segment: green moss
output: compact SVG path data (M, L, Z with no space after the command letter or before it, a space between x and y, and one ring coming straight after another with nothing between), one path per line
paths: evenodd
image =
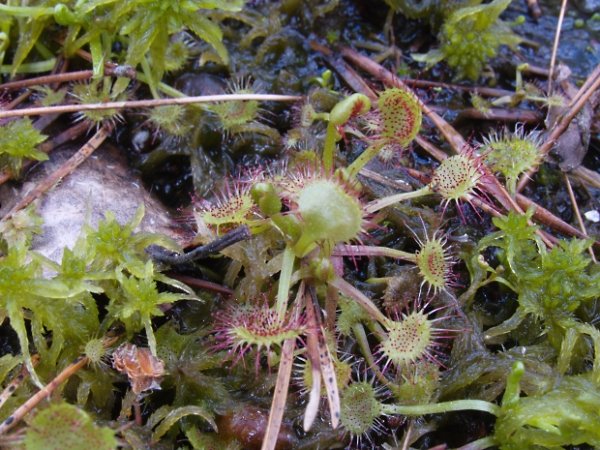
M26 118L21 118L0 126L0 167L7 169L15 176L19 176L24 160L29 159L40 161L47 160L49 156L37 149L38 145L46 140L46 136L42 135L33 125L30 119Z
M528 448L553 449L574 445L588 444L596 448L600 445L600 431L595 425L599 421L600 394L590 374L565 377L550 391L542 395L518 398L518 383L515 397L511 399L505 394L501 411L495 425L494 436L501 450L518 450ZM510 379L506 391L510 392Z
M426 54L412 55L415 60L427 63L429 67L443 60L456 71L456 78L468 78L474 81L478 78L488 59L494 57L501 45L515 46L522 40L511 31L509 26L499 19L500 14L507 8L512 0L496 0L485 5L470 6L458 9L452 12L445 21L438 36L441 48L433 50Z
M552 249L547 250L535 233L537 229L527 223L533 212L529 211L528 215L519 215L511 213L506 217L494 219L494 224L501 230L487 236L480 241L479 250L483 251L489 247L497 247L500 251L499 256L502 264L495 271L501 281L515 291L518 297L518 306L514 315L499 325L488 330L485 335L489 338L500 336L516 329L529 317L543 324L545 339L559 352L558 367L560 371L566 371L571 366L580 368L583 358L593 357L595 377L600 377L600 355L597 350L593 356L576 344L579 337L590 336L596 348L600 350L600 333L593 327L578 320L577 311L582 304L588 304L600 297L600 276L586 252L592 241L573 239L568 241L562 240Z
M219 25L207 17L206 10L240 11L245 0L212 1L200 0L183 1L177 0L166 2L158 0L142 0L123 2L113 0L103 1L92 0L61 2L54 0L41 0L29 6L0 5L0 12L15 19L20 31L12 66L14 75L33 49L46 28L56 23L68 28L63 51L69 56L85 46L89 46L96 78L103 76L105 58L112 57L112 45L116 40L125 41L127 49L124 63L134 67L141 66L153 92L157 96L156 87L166 71L174 69L168 52L173 50L172 36L186 29L199 38L210 44L224 64L228 64L228 53L222 41L223 35ZM123 91L129 82L126 78L124 83L119 82L118 92Z

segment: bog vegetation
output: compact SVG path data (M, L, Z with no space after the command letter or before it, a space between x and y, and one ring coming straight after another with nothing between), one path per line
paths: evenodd
M0 312L4 353L0 357L0 447L25 449L138 448L240 449L245 448L429 448L442 443L472 449L553 449L579 445L600 446L600 333L597 328L600 274L593 251L597 242L523 196L522 186L536 170L553 174L547 136L527 125L482 127L468 142L422 100L427 91L414 91L395 76L360 84L329 56L326 45L358 44L392 65L394 23L419 24L432 43L431 50L405 58L399 70L436 70L457 83L489 81L494 56L517 50L523 39L511 28L525 21L500 19L511 1L379 1L379 43L354 30L326 33L308 62L302 32L358 2L338 1L275 2L152 0L7 1L0 3L0 66L6 79L29 79L54 70L58 78L37 88L3 86L2 110L18 110L17 97L27 91L36 107L216 93L242 94L269 93L302 95L294 105L235 99L199 105L162 105L140 114L116 107L80 111L76 118L85 125L80 131L117 139L130 153L147 179L183 157L195 191L170 200L187 208L190 255L169 236L138 231L145 212L142 204L130 222L120 223L110 211L96 227L85 226L73 247L65 249L57 262L35 251L35 241L44 229L35 204L11 210L0 222ZM54 132L74 126L66 120L50 127L26 117L0 118L0 163L6 179L18 186L31 162L47 161ZM570 100L516 91L502 99L512 105L566 106ZM384 68L346 48L342 53L365 72L384 78ZM186 86L182 73L203 73L199 89ZM474 91L473 103L486 115L494 105ZM463 419L478 424L467 432L447 433ZM202 287L181 281L180 274L208 280ZM317 65L320 56L329 62L336 73ZM69 72L79 81L59 84ZM391 171L404 181L384 176Z

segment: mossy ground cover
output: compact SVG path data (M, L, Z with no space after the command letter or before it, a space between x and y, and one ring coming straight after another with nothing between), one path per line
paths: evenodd
M279 2L114 0L0 2L0 158L2 183L9 189L0 221L0 293L1 341L0 448L62 448L319 449L328 448L589 448L599 446L600 333L597 328L600 275L597 262L598 160L597 70L596 15L569 7L559 54L574 70L562 67L550 93L547 78L548 31L558 12L542 2L542 18L507 0L444 2L320 0ZM102 217L72 231L71 247L45 254L49 233L50 198L66 194L53 185L75 173L89 173L85 217ZM162 207L140 195L137 212L122 217L111 210L99 211L93 197L108 195L114 204L125 203L140 185L163 202ZM79 150L41 176L30 167L55 158L57 146L72 140ZM128 162L100 157L94 167L81 162L110 141ZM587 62L574 66L570 51L588 54ZM221 95L209 103L188 102L191 97ZM587 230L581 230L573 204L577 203ZM86 188L86 177L68 188ZM117 184L109 172L126 173ZM541 30L538 45L530 30Z

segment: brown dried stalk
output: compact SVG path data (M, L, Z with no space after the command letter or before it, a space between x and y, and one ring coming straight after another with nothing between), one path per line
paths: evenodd
M296 342L295 337L284 341L282 347L279 365L274 394L272 400L267 427L265 433L261 450L275 450L284 414L291 376ZM305 292L305 283L301 282L295 297L293 314L299 314Z
M573 189L567 174L563 173L564 180L566 185L570 200L572 204L573 210L579 225L581 232L585 235L587 235L587 231L577 203ZM597 262L595 255L591 246L588 250L594 263L598 263Z
M86 143L68 160L53 172L44 178L15 205L1 220L9 219L13 214L26 207L50 189L62 179L71 173L91 155L105 140L109 136L111 131L110 126L104 124L94 135L90 140Z
M61 384L67 380L78 371L89 363L89 358L85 356L80 356L62 371L42 389L31 397L3 422L0 425L0 435L4 434L18 423L26 415L43 400L51 395ZM113 337L108 337L103 340L103 344L106 349L117 341L118 336Z
M93 75L93 70L82 70L80 71L58 73L20 80L0 84L0 90L15 90L33 86L53 84L61 84L75 81L79 81L91 79ZM106 64L104 71L105 75L126 76L131 78L135 75L135 71L129 67L115 65L113 64Z
M0 119L10 117L16 117L86 111L94 111L112 109L122 109L147 108L175 104L180 105L229 101L244 101L248 100L267 101L275 101L292 102L301 100L302 96L266 94L226 94L222 95L200 96L191 97L170 98L143 100L109 102L90 104L77 104L27 108L10 111L0 111Z
M530 124L536 124L542 121L544 117L541 113L534 111L518 109L511 110L498 108L491 108L485 111L481 111L475 108L467 108L462 110L461 110L457 118L457 121L468 119L501 121L504 122L516 122Z
M567 4L567 0L562 0L561 6L557 23L553 45L552 50L550 62L548 82L547 93L551 95L553 91L554 72L555 72L556 59L560 38L561 31Z
M54 74L14 81L0 84L0 90L5 90L7 91L20 89L33 86L44 85L52 83L62 83L85 80L91 78L93 74L93 70L85 70L81 71Z
M287 340L282 345L281 355L274 394L271 405L268 423L261 450L275 450L279 433L283 419L293 364L293 356L296 341L295 337Z
M594 92L600 88L600 63L590 75L575 96L569 105L568 111L558 122L553 128L550 134L540 148L540 152L544 155L548 154L555 144L558 139L567 129L572 121L577 115L588 101ZM517 191L520 192L527 184L538 168L534 168L522 176L517 186Z

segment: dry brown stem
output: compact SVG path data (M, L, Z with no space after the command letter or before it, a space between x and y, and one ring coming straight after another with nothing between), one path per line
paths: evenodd
M583 235L587 235L587 231L576 200L575 194L572 187L571 183L567 174L563 173L564 180L566 185L570 200L572 204L573 210L579 225L581 231ZM595 255L591 246L588 250L592 259L594 263L598 263L597 262Z
M218 293L222 295L229 296L233 295L234 291L227 287L216 283L190 276L170 272L167 275L172 278L176 279L192 287Z
M10 111L0 111L0 119L8 117L14 117L87 111L93 110L94 111L112 109L123 109L146 108L176 104L181 105L230 101L243 101L247 100L268 101L277 101L292 102L301 100L302 96L264 94L228 94L224 95L219 95L158 99L125 101L109 102L90 104L76 104L45 107L39 107L27 108Z
M561 6L557 23L553 44L550 62L548 82L547 93L551 95L553 90L554 75L556 62L556 58L559 44L561 31L567 4L567 0L562 0Z
M106 125L100 128L89 141L82 146L73 156L53 172L44 178L15 205L1 220L5 220L9 218L18 211L26 207L50 189L62 179L71 173L91 155L105 140L109 135L111 131L110 127Z
M93 70L82 70L84 71L79 71L55 74L48 75L9 82L0 85L0 90L15 90L33 86L44 85L54 83L64 83L74 81L79 81L89 79L93 76Z
M540 148L540 152L545 155L549 153L558 139L567 129L572 121L581 110L592 95L600 86L600 63L586 80L569 105L568 111L558 122L553 128L550 134ZM517 186L517 191L520 192L527 184L538 168L534 168L522 176Z
M481 111L475 108L468 108L461 110L457 118L457 122L465 119L488 120L506 122L516 122L530 124L535 124L539 123L543 120L544 116L539 112L527 110L513 109L513 110L497 108L491 108L487 111Z
M295 347L295 338L291 339L287 339L282 345L281 354L275 390L272 400L268 422L261 450L275 450L279 433L283 419L293 364L293 355Z
M88 364L89 358L85 356L81 356L68 366L43 388L31 397L16 410L5 420L0 425L0 435L4 434L18 423L27 414L43 400L48 397L64 382L82 368ZM109 337L104 339L103 343L105 348L110 347L119 337Z

